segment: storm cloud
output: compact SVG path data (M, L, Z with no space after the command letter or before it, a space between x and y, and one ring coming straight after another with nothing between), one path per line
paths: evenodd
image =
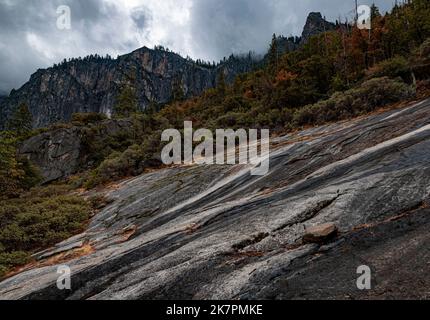
M329 19L333 21L339 18L353 17L354 0L208 0L52 0L48 1L28 0L0 0L0 93L7 93L13 88L18 88L39 68L44 68L68 58L93 54L117 56L126 53L143 46L163 45L185 56L212 61L217 61L230 54L252 51L261 53L266 50L272 34L293 35L300 35L308 13L312 11L319 11ZM57 28L57 8L63 4L71 8L71 30L61 30ZM380 0L375 3L384 11L392 7L392 1ZM360 4L369 4L375 1L360 0Z

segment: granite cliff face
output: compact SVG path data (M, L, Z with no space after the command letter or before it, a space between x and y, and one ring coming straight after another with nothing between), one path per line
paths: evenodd
M334 30L336 26L335 24L327 21L322 17L321 13L317 12L313 12L309 14L309 15L302 33L302 40L301 38L302 43L306 43L309 39L311 37L318 34L329 31Z
M93 164L91 158L91 154L94 150L89 149L86 143L87 137L83 128L78 126L69 126L71 127L60 128L39 134L23 142L18 151L20 156L28 158L32 164L36 165L39 169L44 183L48 183L68 176L86 168L90 168ZM109 139L128 131L132 128L131 120L123 119L118 120L107 120L97 124L97 129L91 139Z
M31 76L30 80L18 90L13 90L7 98L0 98L0 130L3 129L8 119L18 105L23 102L27 103L33 116L33 126L37 128L43 127L56 122L69 122L73 113L84 112L96 112L108 115L112 114L116 98L124 85L130 85L136 88L140 108L144 109L153 102L162 104L171 101L173 86L179 83L187 97L195 96L216 85L216 80L220 72L224 72L226 81L231 83L237 75L251 71L257 66L261 66L261 61L250 55L246 55L238 57L232 56L216 66L200 64L165 50L153 50L145 47L115 59L96 58L78 59L47 69L39 70ZM310 13L306 23L301 40L283 37L278 37L278 46L279 54L295 50L313 35L326 31L332 30L335 26L323 19L320 13Z
M274 139L270 159L270 172L264 176L251 176L249 166L186 166L169 168L148 173L98 192L108 199L109 204L91 220L87 231L36 255L37 262L22 269L20 273L0 283L0 299L352 299L428 299L430 283L429 271L430 253L430 164L428 157L430 150L430 101L426 100L404 108L311 129ZM57 290L57 266L70 265L72 290ZM372 271L372 290L357 289L357 268L365 264Z
M288 38L280 36L277 40L278 54L282 55L283 54L294 51L298 49L300 45L300 38Z
M70 121L72 113L83 112L94 112L103 113L108 115L112 114L116 97L123 86L127 84L133 86L137 92L140 108L144 109L152 102L165 103L171 100L174 83L179 83L187 97L198 95L205 90L215 86L217 77L220 72L224 72L227 81L232 81L238 74L250 71L255 62L251 56L231 57L216 67L199 64L168 51L148 49L144 47L129 54L122 56L115 60L102 58L78 59L47 69L37 71L25 85L18 90L12 91L9 97L0 103L0 130L4 125L6 120L17 106L24 101L28 104L34 120L34 127L43 127L59 121Z

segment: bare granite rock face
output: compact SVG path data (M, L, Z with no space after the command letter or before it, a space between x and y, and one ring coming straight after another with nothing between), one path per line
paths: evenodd
M308 16L305 26L302 33L302 43L306 43L312 36L325 32L334 30L336 26L334 23L329 22L325 20L320 12L311 12Z
M18 105L24 102L28 104L33 117L33 124L35 128L45 127L50 124L58 122L69 122L73 113L94 112L112 115L116 99L123 85L130 85L136 89L139 106L143 110L154 102L162 104L171 101L175 82L181 86L186 98L200 94L205 90L214 87L219 73L224 72L226 81L232 82L237 75L251 70L256 62L252 56L237 57L233 56L216 66L198 64L193 61L182 57L172 52L158 49L154 50L144 47L129 54L113 59L95 57L81 60L77 59L46 69L41 69L32 75L29 81L18 90L13 90L7 98L0 102L0 130L4 128L7 120Z
M121 183L114 188L101 191L112 202L93 218L85 232L34 256L39 262L25 268L18 274L0 283L0 299L352 299L429 298L430 228L430 99L408 107L307 130L273 140L270 171L266 176L251 176L249 166L184 166L155 171ZM321 244L301 241L308 230L329 223L337 226L337 236ZM72 273L72 291L57 290L57 263L70 266ZM357 287L357 268L364 264L372 269L372 290L360 291Z
M23 142L18 151L20 155L29 159L40 171L44 183L51 182L68 176L75 173L80 169L90 166L89 160L92 150L87 149L85 143L85 136L82 130L82 127L69 125L64 127L52 130L39 134ZM96 136L91 139L96 139L101 136L104 137L112 137L131 128L130 120L124 119L119 120L107 120L97 124L97 130L94 130Z
M31 138L24 143L20 148L19 153L27 158L40 169L44 182L50 182L74 173L81 163L81 142L79 128L73 128L67 129L59 129L54 131L41 134Z

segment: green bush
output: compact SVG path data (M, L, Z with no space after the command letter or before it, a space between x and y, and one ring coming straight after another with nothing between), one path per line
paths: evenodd
M84 185L86 188L90 188L126 177L139 175L148 167L161 164L159 161L155 160L161 152L161 131L155 131L152 135L146 136L144 140L141 144L134 144L122 152L115 151L100 164L96 169L91 172L90 176Z
M31 261L31 255L27 252L19 251L15 251L11 253L7 253L3 252L0 247L0 277L2 277L12 268L16 266L23 265Z
M73 125L77 125L78 126L82 125L86 125L100 122L107 119L106 115L99 113L74 113L71 120Z
M106 134L108 123L99 123L97 124L91 124L82 128L81 127L82 144L85 151L89 156L88 161L92 162L97 166L114 151L122 152L134 143L135 143L137 134L131 123L129 127L125 127L112 134Z
M378 78L385 77L394 78L401 77L405 81L410 83L412 79L411 78L411 69L408 61L404 57L398 56L391 59L382 62L374 66L368 73L369 78Z
M68 194L69 187L55 186L53 185L46 188L38 188L30 191L19 198L0 201L0 277L4 275L10 268L27 263L32 252L48 247L61 241L71 236L82 229L84 222L89 219L92 208L90 204L82 198L78 196Z
M426 80L430 78L430 39L427 39L416 51L411 59L412 66L412 70L416 78L420 80Z
M27 158L19 158L17 155L17 146L19 142L19 138L13 132L0 132L0 199L7 197L14 197L34 186L41 181L40 173L37 168L33 166Z
M95 186L119 179L126 176L137 175L143 172L144 168L142 167L142 163L145 158L143 148L137 145L133 145L124 152L122 153L118 152L114 152L100 164L98 168L93 171L89 179L85 185L88 188L96 187Z
M384 105L397 102L414 96L415 90L410 86L399 80L394 80L387 77L376 78L366 81L358 87L344 92L335 93L331 98L303 108L296 111L294 115L293 123L295 126L312 125L319 125L324 123L348 118L372 111L376 108Z
M218 127L223 128L235 128L240 126L244 117L245 116L241 113L235 112L231 112L219 117L217 120Z
M420 58L422 62L430 62L430 38L428 40L427 38L419 48L418 51L419 58Z

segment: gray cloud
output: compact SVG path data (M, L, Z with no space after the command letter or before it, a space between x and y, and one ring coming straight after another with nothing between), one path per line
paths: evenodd
M320 11L330 20L350 15L354 4L354 0L213 0L132 0L133 6L127 0L53 0L49 1L27 0L0 0L0 93L19 87L39 68L47 67L66 58L88 55L92 53L117 55L124 54L144 45L151 47L156 44L164 45L182 54L207 60L218 60L227 55L252 50L260 53L267 49L272 33L287 35L300 35L307 15L311 11ZM71 6L72 16L72 29L64 31L56 28L56 8L61 5ZM384 11L392 6L391 1L377 0L376 4ZM361 0L360 4L371 4L373 0Z
M219 58L232 52L245 52L252 50L260 53L266 50L273 33L288 36L301 34L308 14L313 11L321 12L328 20L333 21L339 19L354 18L354 0L269 0L199 0L194 2L192 10L191 31L192 37L195 41L194 49L199 56L214 58ZM360 4L369 4L376 3L382 11L391 9L392 5L388 0L360 0Z
M0 92L6 92L23 84L33 72L40 68L47 67L66 58L78 56L84 56L92 53L107 54L120 54L135 49L136 42L124 37L122 33L127 33L127 20L123 19L124 14L114 4L99 0L58 0L48 1L26 0L0 0ZM69 5L72 13L72 30L59 30L56 25L58 17L56 11L59 5ZM143 17L139 18L143 21Z
M251 49L258 51L263 50L262 45L268 41L274 28L273 14L274 12L272 5L269 1L229 0L220 0L216 1L206 0L195 1L192 9L191 34L195 44L195 49L198 54L205 57L219 58L229 53L237 53L247 51Z
M134 9L131 14L131 18L132 18L137 28L141 30L145 30L145 29L149 28L152 17L151 13L146 7L142 6Z

